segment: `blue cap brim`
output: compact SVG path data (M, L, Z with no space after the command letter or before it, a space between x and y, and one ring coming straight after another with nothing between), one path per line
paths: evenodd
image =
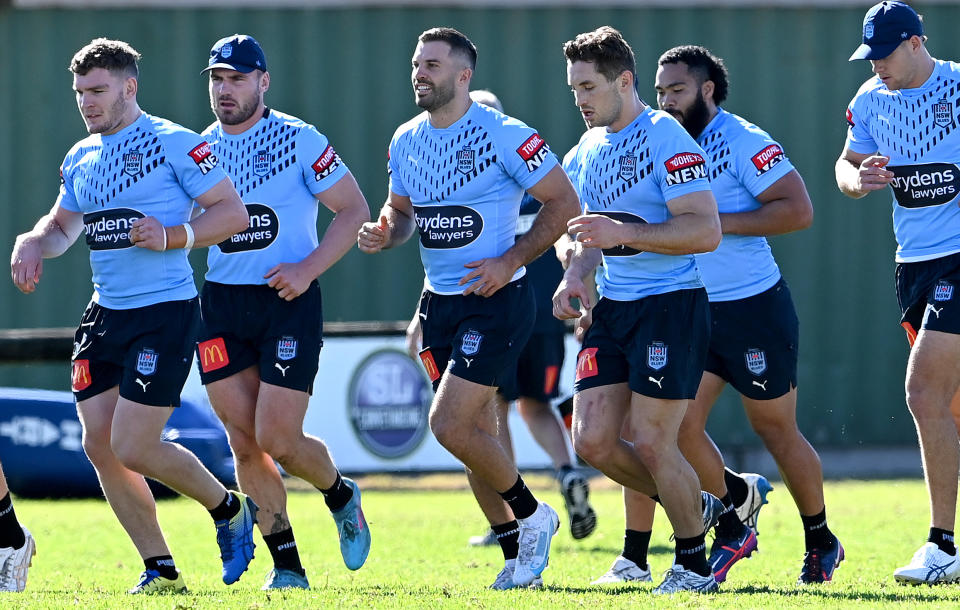
M243 73L249 73L255 70L260 69L255 66L240 65L236 65L220 62L211 65L201 71L201 74L210 70L219 68L231 70Z
M893 43L877 44L872 45L861 44L850 57L847 61L862 60L877 60L882 59L888 56L900 45L902 41L898 41Z

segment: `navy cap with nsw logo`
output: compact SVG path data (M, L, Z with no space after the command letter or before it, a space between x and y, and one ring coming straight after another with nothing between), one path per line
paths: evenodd
M923 36L924 32L920 17L915 10L905 3L894 0L886 0L873 6L867 13L864 19L862 43L850 57L849 61L865 59L870 60L878 60L887 57L904 41L915 35Z
M264 71L268 70L265 55L259 43L252 36L237 34L219 40L212 46L208 65L202 72L217 68L228 69L244 73L248 73L258 69Z

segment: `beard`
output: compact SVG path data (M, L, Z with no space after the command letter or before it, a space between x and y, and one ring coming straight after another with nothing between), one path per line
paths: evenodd
M705 102L702 92L698 91L697 96L692 105L684 111L675 111L671 113L694 139L696 140L710 121L709 110Z
M105 114L104 119L102 124L98 126L92 126L87 129L90 134L98 134L115 131L118 126L122 123L127 107L128 106L121 92Z
M437 110L450 102L455 96L455 89L452 77L448 82L441 84L434 83L432 93L423 97L416 96L415 103L421 108L429 112Z
M594 117L589 121L585 121L588 126L592 128L597 127L606 127L612 125L621 115L623 108L623 99L618 95L613 95L613 104L606 114L602 115L594 109Z
M241 100L234 98L229 99L234 102L235 107L231 109L224 109L214 100L212 100L212 109L217 118L222 124L229 125L236 125L241 124L250 119L254 114L259 106L260 100L259 95L255 95L245 100Z

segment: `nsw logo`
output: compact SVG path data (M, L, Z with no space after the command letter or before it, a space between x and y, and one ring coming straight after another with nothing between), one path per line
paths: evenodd
M934 301L947 301L951 300L954 290L953 285L949 282L941 279L936 285L934 291Z
M475 170L475 152L470 146L465 146L456 152L457 167L457 171L467 175Z
M268 175L273 164L273 155L267 150L258 150L253 157L253 171L255 175L262 177Z
M220 54L222 58L226 59L232 56L232 51L233 51L231 43L227 43L222 46L220 50Z
M123 159L124 173L131 176L135 176L142 171L144 154L138 149L133 149L123 154Z
M91 250L108 250L129 248L134 246L129 238L129 232L135 221L145 217L140 211L127 208L118 208L93 213L85 214L83 219L86 236L86 241Z
M284 361L292 359L296 357L297 349L297 341L294 337L288 336L282 336L277 342L277 358Z
M524 162L529 173L538 169L546 158L550 151L545 141L536 133L532 134L516 151Z
M667 172L667 186L682 184L701 178L707 178L707 170L705 161L702 155L692 152L683 152L675 155L664 162Z
M933 108L934 122L937 126L944 127L949 126L953 121L953 104L945 98L933 102Z
M750 348L745 354L745 364L749 372L756 376L763 374L767 369L766 355L764 351L756 348Z
M647 224L647 221L641 217L630 213L622 212L591 211L588 213L606 216L622 223L628 223ZM642 253L641 251L622 244L609 248L603 248L602 252L604 256L613 256L617 257L632 256Z
M762 175L784 160L785 156L781 147L776 144L771 144L756 154L751 159L757 170L757 176Z
M228 238L217 245L223 253L230 254L239 252L265 249L275 241L279 231L278 216L272 208L260 203L247 203L246 207L249 218L249 225L247 229Z
M666 366L668 359L668 346L660 341L655 341L647 347L648 361L647 363L650 368L654 370L660 370Z
M463 334L461 346L460 350L462 354L469 356L478 353L483 337L483 335L477 331L473 330L469 330Z
M414 206L415 218L420 234L420 241L424 248L433 249L450 249L463 247L475 241L482 232L484 224L483 217L475 210L467 206L447 205L445 206Z
M636 178L637 170L637 157L630 153L620 156L620 163L618 175L621 179L628 182L633 180Z
M141 374L147 376L151 375L155 373L158 359L158 354L153 349L145 348L138 355L137 359L136 370Z
M945 204L955 199L960 192L960 171L956 165L947 163L931 163L926 164L895 166L886 167L895 174L890 183L898 204L905 208L918 208Z

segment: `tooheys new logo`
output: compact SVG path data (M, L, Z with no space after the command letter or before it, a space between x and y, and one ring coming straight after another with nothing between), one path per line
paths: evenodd
M86 235L86 242L91 250L104 250L121 249L134 247L129 238L129 232L135 221L145 217L142 213L136 210L125 208L117 208L93 213L85 214L83 219Z
M757 177L772 169L775 165L784 160L785 156L781 147L776 144L771 144L752 157L751 160L757 170Z
M623 223L648 224L644 218L625 212L603 212L591 211L590 214L596 214L608 217ZM621 244L617 246L602 249L603 255L616 257L631 256L644 252Z
M704 159L700 154L691 152L683 152L675 155L664 162L667 172L667 186L686 183L701 178L707 178L707 169Z
M546 158L550 151L545 141L537 134L537 133L533 133L516 151L524 161L529 173L538 169Z
M890 183L899 206L907 208L916 208L940 205L952 201L960 192L960 171L956 165L945 163L933 163L929 164L894 166L886 167L895 174Z
M223 253L232 253L264 249L274 242L279 231L278 217L275 211L268 206L258 203L247 203L246 207L249 217L249 224L248 228L219 243L218 246Z
M209 144L207 142L203 142L188 153L195 163L202 174L205 175L218 165L218 158L213 154Z
M341 160L333 147L328 145L318 158L311 166L315 173L315 177L316 181L320 181L324 178L328 176L340 166Z
M447 249L463 247L475 241L483 230L483 218L477 211L465 206L414 206L415 218L420 234L420 241L425 248L436 249Z

